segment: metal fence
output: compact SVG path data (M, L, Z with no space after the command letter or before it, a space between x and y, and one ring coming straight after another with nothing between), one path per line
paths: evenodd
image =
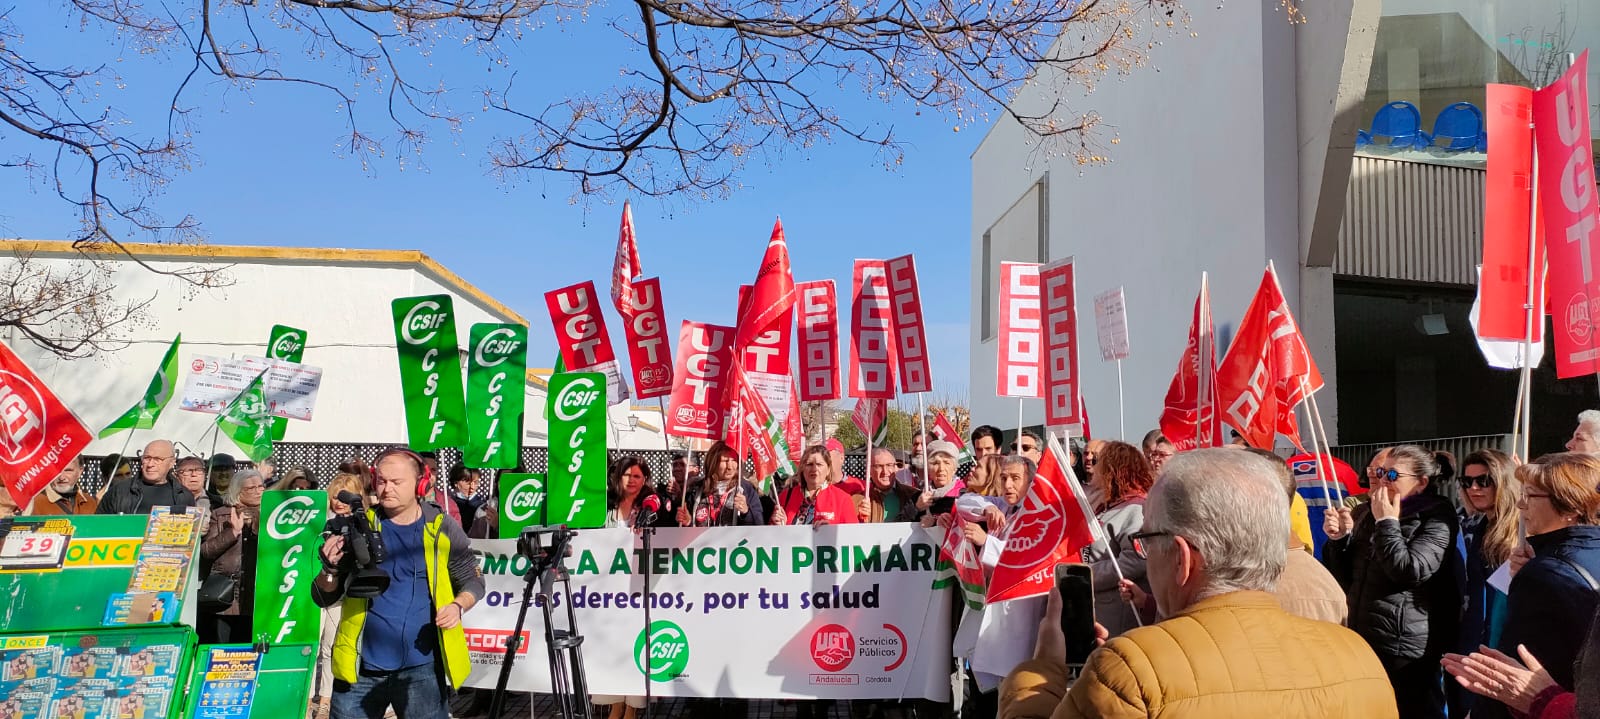
M276 443L271 458L276 467L276 477L282 477L290 468L303 468L309 471L319 486L325 486L342 463L353 460L369 465L384 450L394 445L382 444L323 443ZM638 456L648 465L652 479L670 478L672 457L679 452L663 450L610 450L607 459L613 461L628 455ZM544 447L523 446L521 450L521 466L511 471L545 473L548 467L548 450ZM84 457L83 487L96 491L104 482L103 457ZM445 473L461 462L461 452L453 447L436 451L441 472ZM845 474L864 478L866 467L865 454L845 454ZM498 470L483 470L488 480L480 484L480 493L491 492ZM691 453L698 464L701 453ZM125 459L136 461L132 456Z
M1358 470L1365 467L1373 455L1381 449L1406 444L1412 444L1433 452L1448 451L1459 460L1473 452L1485 449L1495 449L1509 453L1511 449L1511 436L1507 434L1496 434L1378 443L1335 446L1330 448L1331 454Z

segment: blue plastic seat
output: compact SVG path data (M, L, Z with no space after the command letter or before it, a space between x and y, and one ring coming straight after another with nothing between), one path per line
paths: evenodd
M1426 148L1432 144L1432 138L1421 129L1421 115L1415 105L1406 101L1396 101L1387 104L1378 110L1373 119L1370 129L1358 132L1357 146L1374 145L1385 145L1397 148Z
M1435 119L1429 145L1442 145L1446 149L1453 151L1472 151L1479 145L1485 130L1483 115L1480 109L1468 102L1455 102L1440 110Z

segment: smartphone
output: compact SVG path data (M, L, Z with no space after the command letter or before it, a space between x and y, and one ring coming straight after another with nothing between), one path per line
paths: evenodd
M1091 568L1087 565L1079 563L1063 563L1055 566L1055 583L1063 601L1060 625L1066 640L1066 661L1069 666L1083 665L1096 647L1093 582Z
M956 497L944 497L935 500L930 507L929 512L935 515L939 515L952 513L955 509Z

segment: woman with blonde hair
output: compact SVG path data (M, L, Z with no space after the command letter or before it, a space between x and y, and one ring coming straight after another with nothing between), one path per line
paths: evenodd
M1000 472L1002 456L997 454L986 456L976 459L965 481L967 490L980 495L994 497L1000 495L1001 491Z

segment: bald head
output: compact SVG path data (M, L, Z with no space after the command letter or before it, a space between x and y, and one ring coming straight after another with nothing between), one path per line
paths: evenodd
M147 484L162 484L168 481L169 475L175 464L175 449L173 443L167 440L154 440L146 445L140 457L140 468L141 476Z

